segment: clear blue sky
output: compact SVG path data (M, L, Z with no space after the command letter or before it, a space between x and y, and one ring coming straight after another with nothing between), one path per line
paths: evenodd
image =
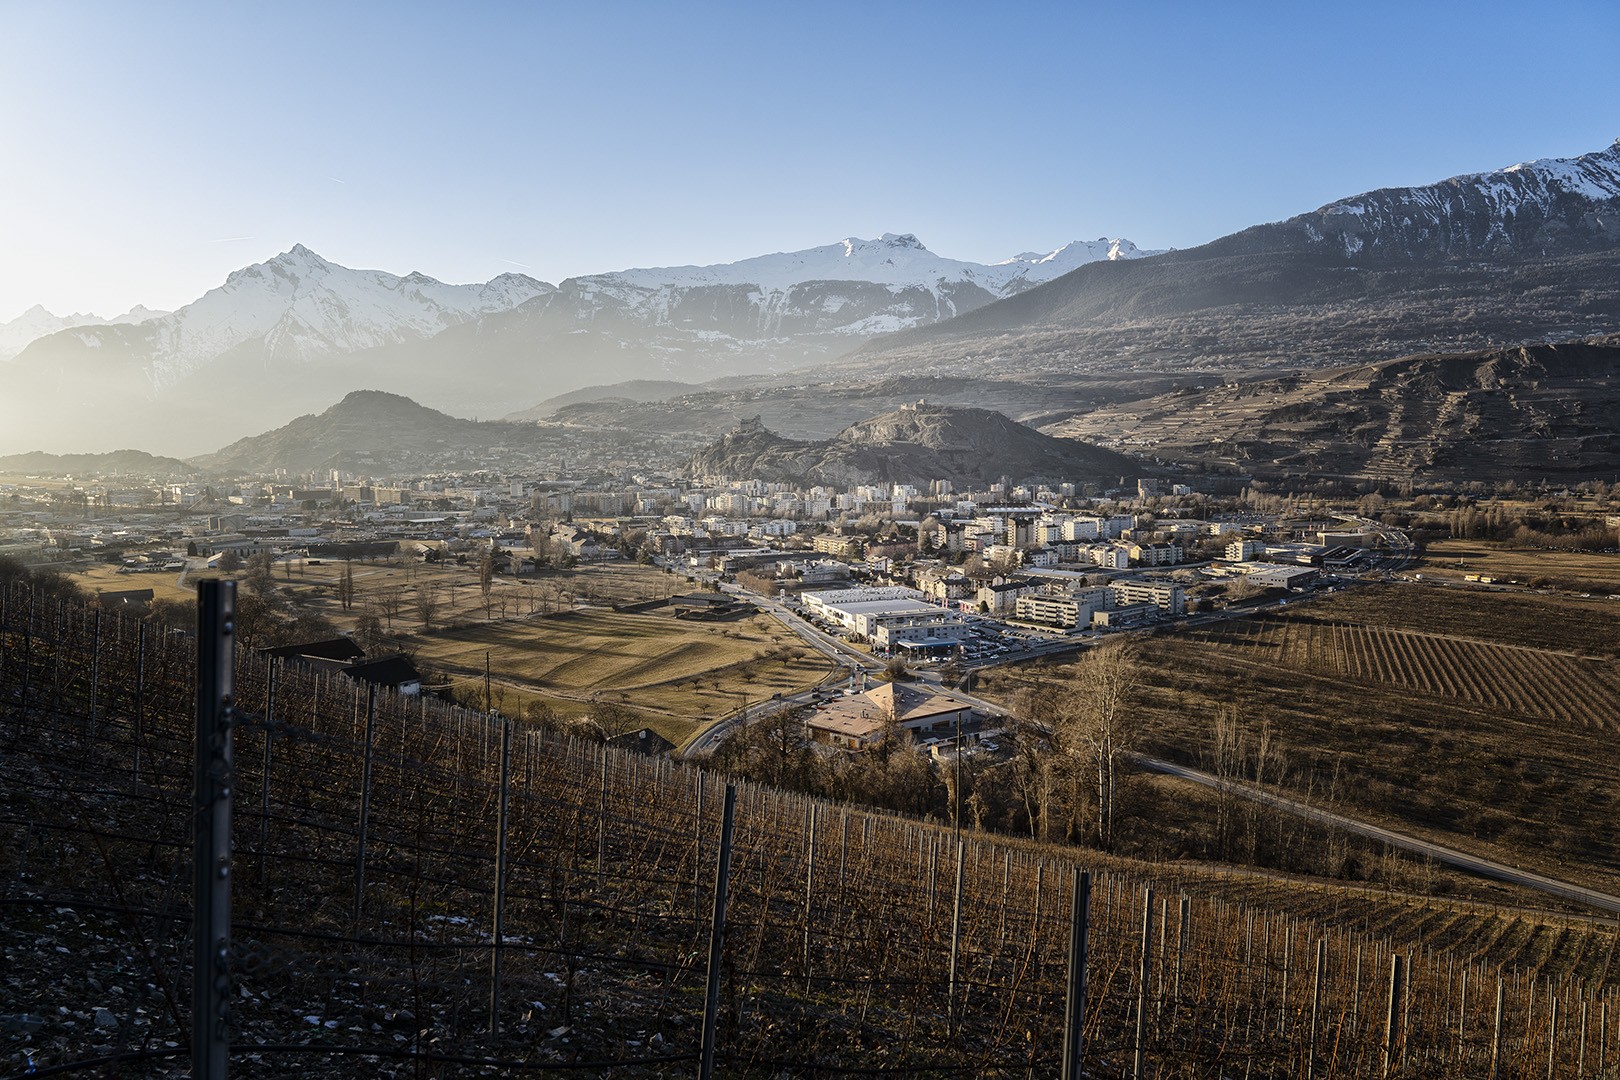
M1363 190L1605 148L1620 132L1620 5L1613 3L1098 4L894 3L151 4L0 0L0 322L39 302L57 312L179 306L220 282L229 270L303 243L337 262L468 282L518 268L548 280L624 267L721 261L891 231L912 231L939 254L988 261L1081 238L1125 236L1146 247L1187 246Z

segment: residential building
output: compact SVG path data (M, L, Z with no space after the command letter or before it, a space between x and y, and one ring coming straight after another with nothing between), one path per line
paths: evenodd
M1151 604L1174 616L1183 615L1185 608L1185 591L1182 585L1169 582L1133 580L1118 580L1110 583L1107 587L1112 595L1115 606L1125 606L1137 604Z
M806 732L813 740L851 750L864 750L881 741L892 728L896 733L913 737L954 732L958 725L965 725L971 720L971 708L955 699L894 683L884 683L859 695L837 698L817 708L806 722Z

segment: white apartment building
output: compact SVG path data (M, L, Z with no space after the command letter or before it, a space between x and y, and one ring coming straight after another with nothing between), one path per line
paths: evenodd
M1183 586L1175 583L1151 581L1115 581L1107 586L1113 598L1113 606L1120 607L1152 603L1169 614L1179 616L1185 612L1185 592Z

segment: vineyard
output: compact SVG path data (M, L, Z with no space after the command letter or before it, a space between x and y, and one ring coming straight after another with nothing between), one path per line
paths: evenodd
M226 1010L232 1074L258 1076L696 1075L706 1041L723 1076L1057 1076L1073 973L1083 973L1082 1073L1094 1077L1596 1076L1620 1064L1620 967L1612 925L1328 888L1267 876L1143 864L1006 840L739 784L692 765L622 753L421 698L404 698L238 654L233 769L214 779L233 792L230 982L208 1006ZM197 640L17 590L0 594L0 938L0 1075L186 1076L189 1056ZM735 798L735 826L722 859L724 808ZM722 936L715 937L718 881L727 882ZM1089 908L1075 906L1079 872L1090 874ZM1070 961L1075 928L1087 945L1077 966ZM711 1024L705 998L712 970L717 996Z
M1569 653L1374 626L1293 616L1235 621L1195 635L1235 649L1253 659L1309 672L1387 684L1473 705L1596 729L1613 729L1620 721L1620 680L1611 663Z

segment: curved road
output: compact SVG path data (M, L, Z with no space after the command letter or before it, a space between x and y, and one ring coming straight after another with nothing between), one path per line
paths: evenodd
M1269 805L1304 818L1387 844L1481 876L1536 890L1620 915L1620 897L1590 889L1346 817L1249 784L1224 781L1210 773L1136 754L1133 759L1144 768L1215 788L1223 788L1240 797Z

